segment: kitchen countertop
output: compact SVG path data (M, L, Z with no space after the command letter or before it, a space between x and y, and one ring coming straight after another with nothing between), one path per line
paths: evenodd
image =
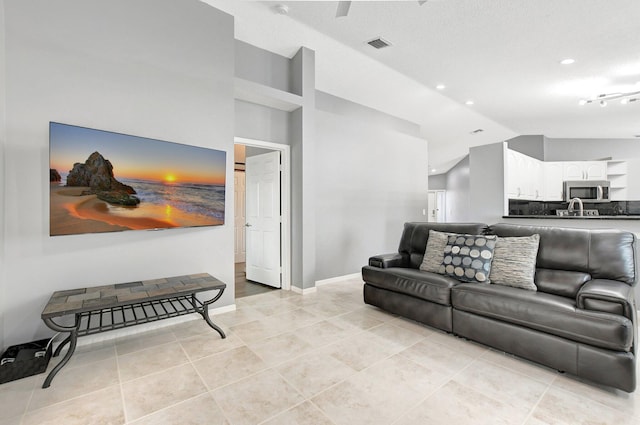
M563 220L567 219L572 220L578 219L593 220L640 220L640 215L623 215L609 216L605 215L593 216L568 216L546 215L506 215L501 218L512 219L512 218L519 219L559 219Z

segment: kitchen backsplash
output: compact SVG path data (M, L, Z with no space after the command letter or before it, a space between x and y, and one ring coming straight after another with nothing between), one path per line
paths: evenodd
M546 216L551 215L555 216L558 209L563 210L568 209L568 202L538 201L532 201L509 199L509 215L537 215ZM589 209L598 210L600 216L625 216L636 215L640 216L640 201L612 201L605 203L584 203L584 209ZM575 204L573 208L577 209L579 205Z

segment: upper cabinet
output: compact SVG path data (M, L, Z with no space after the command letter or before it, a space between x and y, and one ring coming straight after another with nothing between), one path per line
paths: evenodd
M507 197L511 199L536 200L543 200L544 193L542 161L536 159L507 148L506 179L507 177Z
M563 162L563 180L607 180L607 161L571 161L569 162Z
M544 199L546 201L563 201L563 173L564 171L563 162L543 162Z

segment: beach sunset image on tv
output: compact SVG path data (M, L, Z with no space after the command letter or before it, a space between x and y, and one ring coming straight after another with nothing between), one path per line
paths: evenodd
M52 122L50 128L50 236L60 235L184 227L224 225L226 153L222 151Z

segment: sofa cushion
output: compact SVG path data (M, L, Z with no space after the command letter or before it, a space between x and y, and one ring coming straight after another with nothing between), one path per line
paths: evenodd
M490 281L494 284L509 286L530 290L537 290L534 280L536 268L536 260L539 242L539 234L523 237L502 237L498 238L494 251L494 256L491 268Z
M418 269L423 260L430 230L435 230L443 232L457 233L480 234L486 230L487 225L483 223L440 223L418 222L407 222L405 224L398 251L402 256L407 258L407 262L411 268Z
M450 233L441 232L433 230L430 230L422 263L419 268L420 270L429 272L442 274L439 270L444 258L444 250L447 244Z
M472 282L489 283L489 276L491 269L491 264L493 257L493 253L497 237L493 235L461 235L450 235L444 251L444 257L439 272L461 281L468 282Z
M517 288L495 285L478 285L465 283L452 287L452 305L456 309L515 324L575 341L599 347L621 351L630 351L634 333L632 322L625 317L608 313L590 311L576 308L576 302L572 299L540 292L524 291Z
M453 278L433 273L407 268L393 268L381 269L369 266L364 266L362 270L363 281L373 286L391 291L405 294L436 303L447 306L451 305L451 297L450 292L452 287L461 283Z
M539 291L562 296L574 299L583 284L592 279L588 273L574 271L545 269L537 268L535 276L535 283Z

